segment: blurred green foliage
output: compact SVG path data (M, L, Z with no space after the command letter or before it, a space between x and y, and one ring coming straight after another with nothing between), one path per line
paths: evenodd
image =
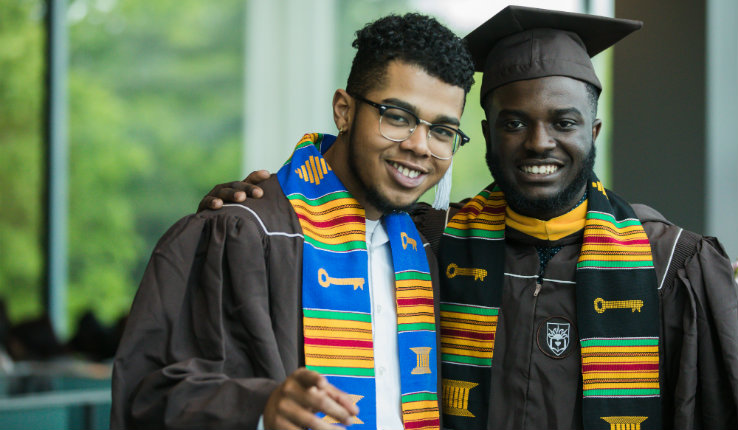
M243 0L220 0L216 4L197 0L69 0L69 200L68 305L70 330L84 310L93 309L99 318L109 323L127 311L155 242L176 219L195 210L198 201L215 184L240 178L243 102L244 26L247 3ZM16 322L42 313L43 260L43 137L44 9L42 0L0 1L0 200L0 297L6 298L11 319ZM453 200L474 195L491 180L483 162L484 146L479 123L482 117L476 85L468 99L461 127L473 140L459 152L455 162ZM337 1L338 87L344 87L354 52L350 45L355 31L364 24L382 15L409 11L404 0Z
M86 308L93 308L102 319L111 320L127 311L154 243L175 220L194 210L199 199L215 184L240 176L239 162L243 95L243 24L245 3L240 0L219 0L217 9L211 3L192 0L128 0L124 2L76 0L87 8L75 15L70 7L70 144L71 149L69 290L68 305L71 322Z
M126 0L77 0L69 2L69 136L70 154L68 296L69 321L73 325L84 310L91 309L103 320L110 322L127 311L154 243L175 220L195 210L197 202L214 184L239 177L243 90L243 24L245 3L240 0L220 0L216 9L211 3L192 0ZM0 295L6 298L12 321L38 315L42 310L41 284L43 267L42 220L42 119L44 30L41 0L0 2L0 144L0 187L4 204L0 216Z
M128 0L124 2L76 0L87 7L75 22L70 19L70 227L69 285L68 302L70 321L75 321L84 309L93 308L102 319L111 320L127 311L149 255L156 241L171 224L185 214L193 212L199 199L215 184L240 176L239 159L242 130L243 77L243 24L245 3L240 0L219 0L217 9L211 3L192 0Z

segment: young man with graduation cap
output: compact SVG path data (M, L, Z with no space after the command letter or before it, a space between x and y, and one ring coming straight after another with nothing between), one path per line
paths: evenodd
M426 208L415 213L416 225L437 247L441 277L441 325L444 426L451 428L532 429L600 428L605 429L736 428L738 404L738 289L732 278L730 263L717 240L680 229L647 205L630 204L602 184L594 174L595 142L603 123L595 117L601 88L590 58L642 26L636 21L510 6L466 36L477 70L484 73L481 92L488 165L496 181L465 204L446 213ZM213 196L232 198L239 187L214 189Z
M446 272L441 295L444 388L479 384L469 388L468 407L446 410L446 425L467 428L467 422L484 423L490 428L736 428L738 397L738 291L730 275L730 263L718 241L681 230L648 206L632 205L604 186L594 174L595 141L603 124L596 117L597 99L602 88L589 59L643 25L635 21L509 6L466 37L477 71L484 72L480 98L487 117L482 124L487 145L487 162L495 181L452 216L440 241L439 267ZM460 267L486 271L484 280L460 275ZM459 313L453 319L443 320L445 306ZM462 319L467 323L463 331L455 329Z
M416 14L383 17L358 31L353 46L357 48L346 89L335 90L332 112L339 136L315 133L305 135L280 171L264 182L265 198L189 216L176 223L157 243L137 294L114 362L112 428L201 428L338 429L337 422L358 429L438 429L440 424L439 402L437 281L435 259L405 210L444 176L458 147L469 140L458 127L474 74L472 60L462 40L432 18Z

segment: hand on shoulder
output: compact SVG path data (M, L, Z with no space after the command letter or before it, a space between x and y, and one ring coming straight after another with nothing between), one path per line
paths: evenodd
M243 202L248 198L261 198L264 193L263 189L256 185L270 178L270 173L265 170L259 170L250 173L243 181L237 181L220 184L215 186L200 202L197 211L200 212L207 209L216 210L221 209L224 203L239 203Z

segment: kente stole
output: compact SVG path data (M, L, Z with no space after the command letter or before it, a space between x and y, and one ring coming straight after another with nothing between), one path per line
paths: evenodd
M351 429L376 429L376 400L374 373L373 340L370 290L368 286L368 258L365 234L365 210L344 187L322 156L335 141L335 136L314 133L305 135L298 144L292 156L278 172L278 179L299 220L304 237L302 269L302 299L305 359L306 367L322 374L335 386L348 394L361 410ZM425 249L411 218L405 213L393 213L383 217L389 238L395 274L398 344L401 381L400 385L402 414L405 429L438 429L437 360L433 290ZM322 417L335 424L331 417Z
M588 429L661 429L661 414L659 380L659 307L656 278L648 239L632 208L614 193L608 193L593 174L588 184L588 198L582 245L575 273L577 316L581 347L583 391L583 426ZM495 417L488 417L492 379L491 371L498 318L500 312L504 282L506 205L502 191L493 183L463 207L448 223L441 241L439 264L442 279L441 300L441 327L444 427L461 429L487 428L488 420L494 427Z

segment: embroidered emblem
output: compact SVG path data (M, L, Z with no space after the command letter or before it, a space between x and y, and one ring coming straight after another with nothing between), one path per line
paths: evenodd
M410 245L411 245L413 250L417 252L417 243L414 239L409 237L405 232L401 232L402 245L404 250L406 250L409 244Z
M453 278L456 276L473 276L475 280L484 281L484 279L487 275L487 270L483 269L473 268L460 268L456 263L451 263L447 268L446 274L449 279Z
M364 282L364 278L335 278L329 277L327 271L323 268L318 269L318 282L322 287L326 288L330 286L331 284L336 285L352 285L354 290L358 288L363 290Z
M594 308L597 313L604 313L608 309L626 309L630 308L633 312L637 311L640 312L643 305L643 300L606 301L601 298L596 298L594 301Z
M559 356L566 350L569 345L570 324L566 323L557 323L547 322L547 343L552 352L557 356Z
M447 379L443 378L442 384L443 411L445 414L464 417L476 417L468 409L468 403L470 392L479 383Z
M576 340L576 331L574 325L571 321L564 317L556 316L544 320L539 326L537 332L537 342L540 350L549 357L556 359L562 359L568 357L575 348L570 348L572 340Z
M318 184L331 169L330 166L326 165L325 160L311 155L307 161L297 169L294 170L300 178L307 182Z
M429 366L429 354L432 349L431 347L414 347L410 349L416 354L417 362L416 367L410 373L414 375L421 374L427 374L432 372Z
M592 182L592 187L597 189L599 191L606 197L607 197L607 195L604 187L601 181L595 181L597 182Z
M348 394L348 395L355 406L364 396L358 395ZM327 415L322 418L325 422L332 424L340 423L336 419L328 415ZM357 416L352 418L352 424L364 424L363 420L362 422Z
M637 416L617 416L613 417L600 417L602 419L610 424L610 430L640 430L640 426L642 422L646 420L649 417Z

